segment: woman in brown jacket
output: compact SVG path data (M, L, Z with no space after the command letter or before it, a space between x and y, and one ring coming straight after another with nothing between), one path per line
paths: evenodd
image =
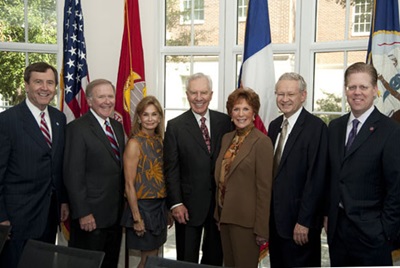
M223 138L220 153L216 163L215 176L217 188L215 217L220 225L221 236L224 258L224 265L231 267L258 267L259 247L268 242L269 234L269 218L272 180L273 152L272 140L254 127L253 121L259 110L260 104L259 97L253 90L239 88L229 95L226 107L236 127L235 131L226 134Z

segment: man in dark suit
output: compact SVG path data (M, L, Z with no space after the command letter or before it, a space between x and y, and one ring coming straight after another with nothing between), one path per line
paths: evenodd
M378 92L377 81L377 72L372 65L360 62L352 65L345 71L345 93L352 112L330 122L329 126L330 196L329 214L324 223L327 229L331 266L392 266L391 245L399 230L400 224L400 125L379 112L373 104L375 98Z
M122 230L119 223L123 202L123 172L122 157L125 143L122 125L111 117L114 111L115 101L115 89L110 81L98 78L87 85L86 94L90 110L83 116L67 125L65 154L64 159L64 179L70 200L72 217L70 242L69 246L86 249L104 251L106 255L102 267L117 267L122 234Z
M302 106L307 97L306 84L302 76L296 73L285 73L279 79L275 88L277 106L283 114L269 124L268 133L275 147L274 164L274 178L272 190L270 225L270 259L271 267L321 267L321 243L320 238L323 216L321 204L324 191L326 172L328 137L327 126L321 119L311 114Z
M214 172L215 164L220 148L220 143L223 135L233 129L229 116L216 111L209 110L208 107L212 97L212 83L210 77L199 72L189 77L186 83L186 93L191 109L168 122L164 143L164 173L167 185L167 201L176 222L175 228L177 255L177 259L197 263L199 258L199 252L202 233L204 228L204 236L202 246L202 257L201 264L222 265L222 251L219 231L213 216L215 205L215 191ZM201 120L204 116L205 122L201 124Z
M55 243L58 222L67 220L69 212L66 195L62 179L62 162L64 150L64 130L66 122L65 115L58 110L49 105L55 96L58 79L57 70L49 64L42 62L30 64L25 70L24 77L27 98L21 103L0 114L0 224L12 226L11 234L0 256L0 267L12 268L17 266L21 254L28 239L33 239L51 243ZM40 128L46 128L44 134Z

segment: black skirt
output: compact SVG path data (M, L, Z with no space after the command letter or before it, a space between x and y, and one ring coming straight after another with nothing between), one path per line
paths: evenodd
M129 205L126 206L121 221L122 226L126 227L126 233L127 245L129 249L142 250L154 250L159 248L166 242L167 236L167 208L165 199L138 199L138 205L139 211L144 222L146 231L142 237L137 236L133 228L134 220Z

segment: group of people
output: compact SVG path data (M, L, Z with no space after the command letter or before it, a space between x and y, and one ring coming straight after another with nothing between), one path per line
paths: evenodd
M177 260L198 263L201 248L201 264L231 267L257 267L261 248L269 247L271 267L317 267L321 265L321 232L324 227L328 235L331 266L349 266L392 265L391 249L400 229L400 165L400 125L379 112L372 104L377 93L377 72L371 64L355 63L346 70L344 78L345 92L351 111L328 125L302 107L307 98L307 84L298 73L284 73L275 85L276 103L282 114L270 123L267 136L256 128L254 122L261 105L259 97L252 89L238 88L229 95L226 105L228 115L208 108L213 95L211 78L203 73L192 74L186 81L186 93L190 109L167 123L165 132L163 108L154 96L146 96L138 103L132 122L131 132L126 142L122 125L113 118L115 102L115 88L110 81L98 78L87 85L86 96L90 109L86 114L66 125L66 118L61 112L49 105L56 93L57 69L41 61L28 66L24 73L26 100L0 114L0 224L13 226L10 236L0 256L0 267L16 267L27 240L32 239L54 243L59 222L71 218L69 246L106 252L102 267L117 267L123 227L126 227L127 247L141 251L140 268L144 267L147 257L158 254L158 250L166 241L168 228L175 224Z

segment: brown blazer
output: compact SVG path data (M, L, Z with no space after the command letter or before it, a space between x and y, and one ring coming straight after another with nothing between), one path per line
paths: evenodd
M214 215L215 219L221 223L238 225L248 228L253 228L255 234L268 239L269 237L269 220L272 182L273 154L273 146L270 138L263 134L258 129L254 128L246 138L240 148L236 157L232 163L229 173L224 177L227 181L224 202L224 206L221 212L216 207ZM216 164L215 173L215 177L217 188L220 177L222 161L225 153L231 144L232 139L235 135L235 131L225 134L222 140L221 149Z

